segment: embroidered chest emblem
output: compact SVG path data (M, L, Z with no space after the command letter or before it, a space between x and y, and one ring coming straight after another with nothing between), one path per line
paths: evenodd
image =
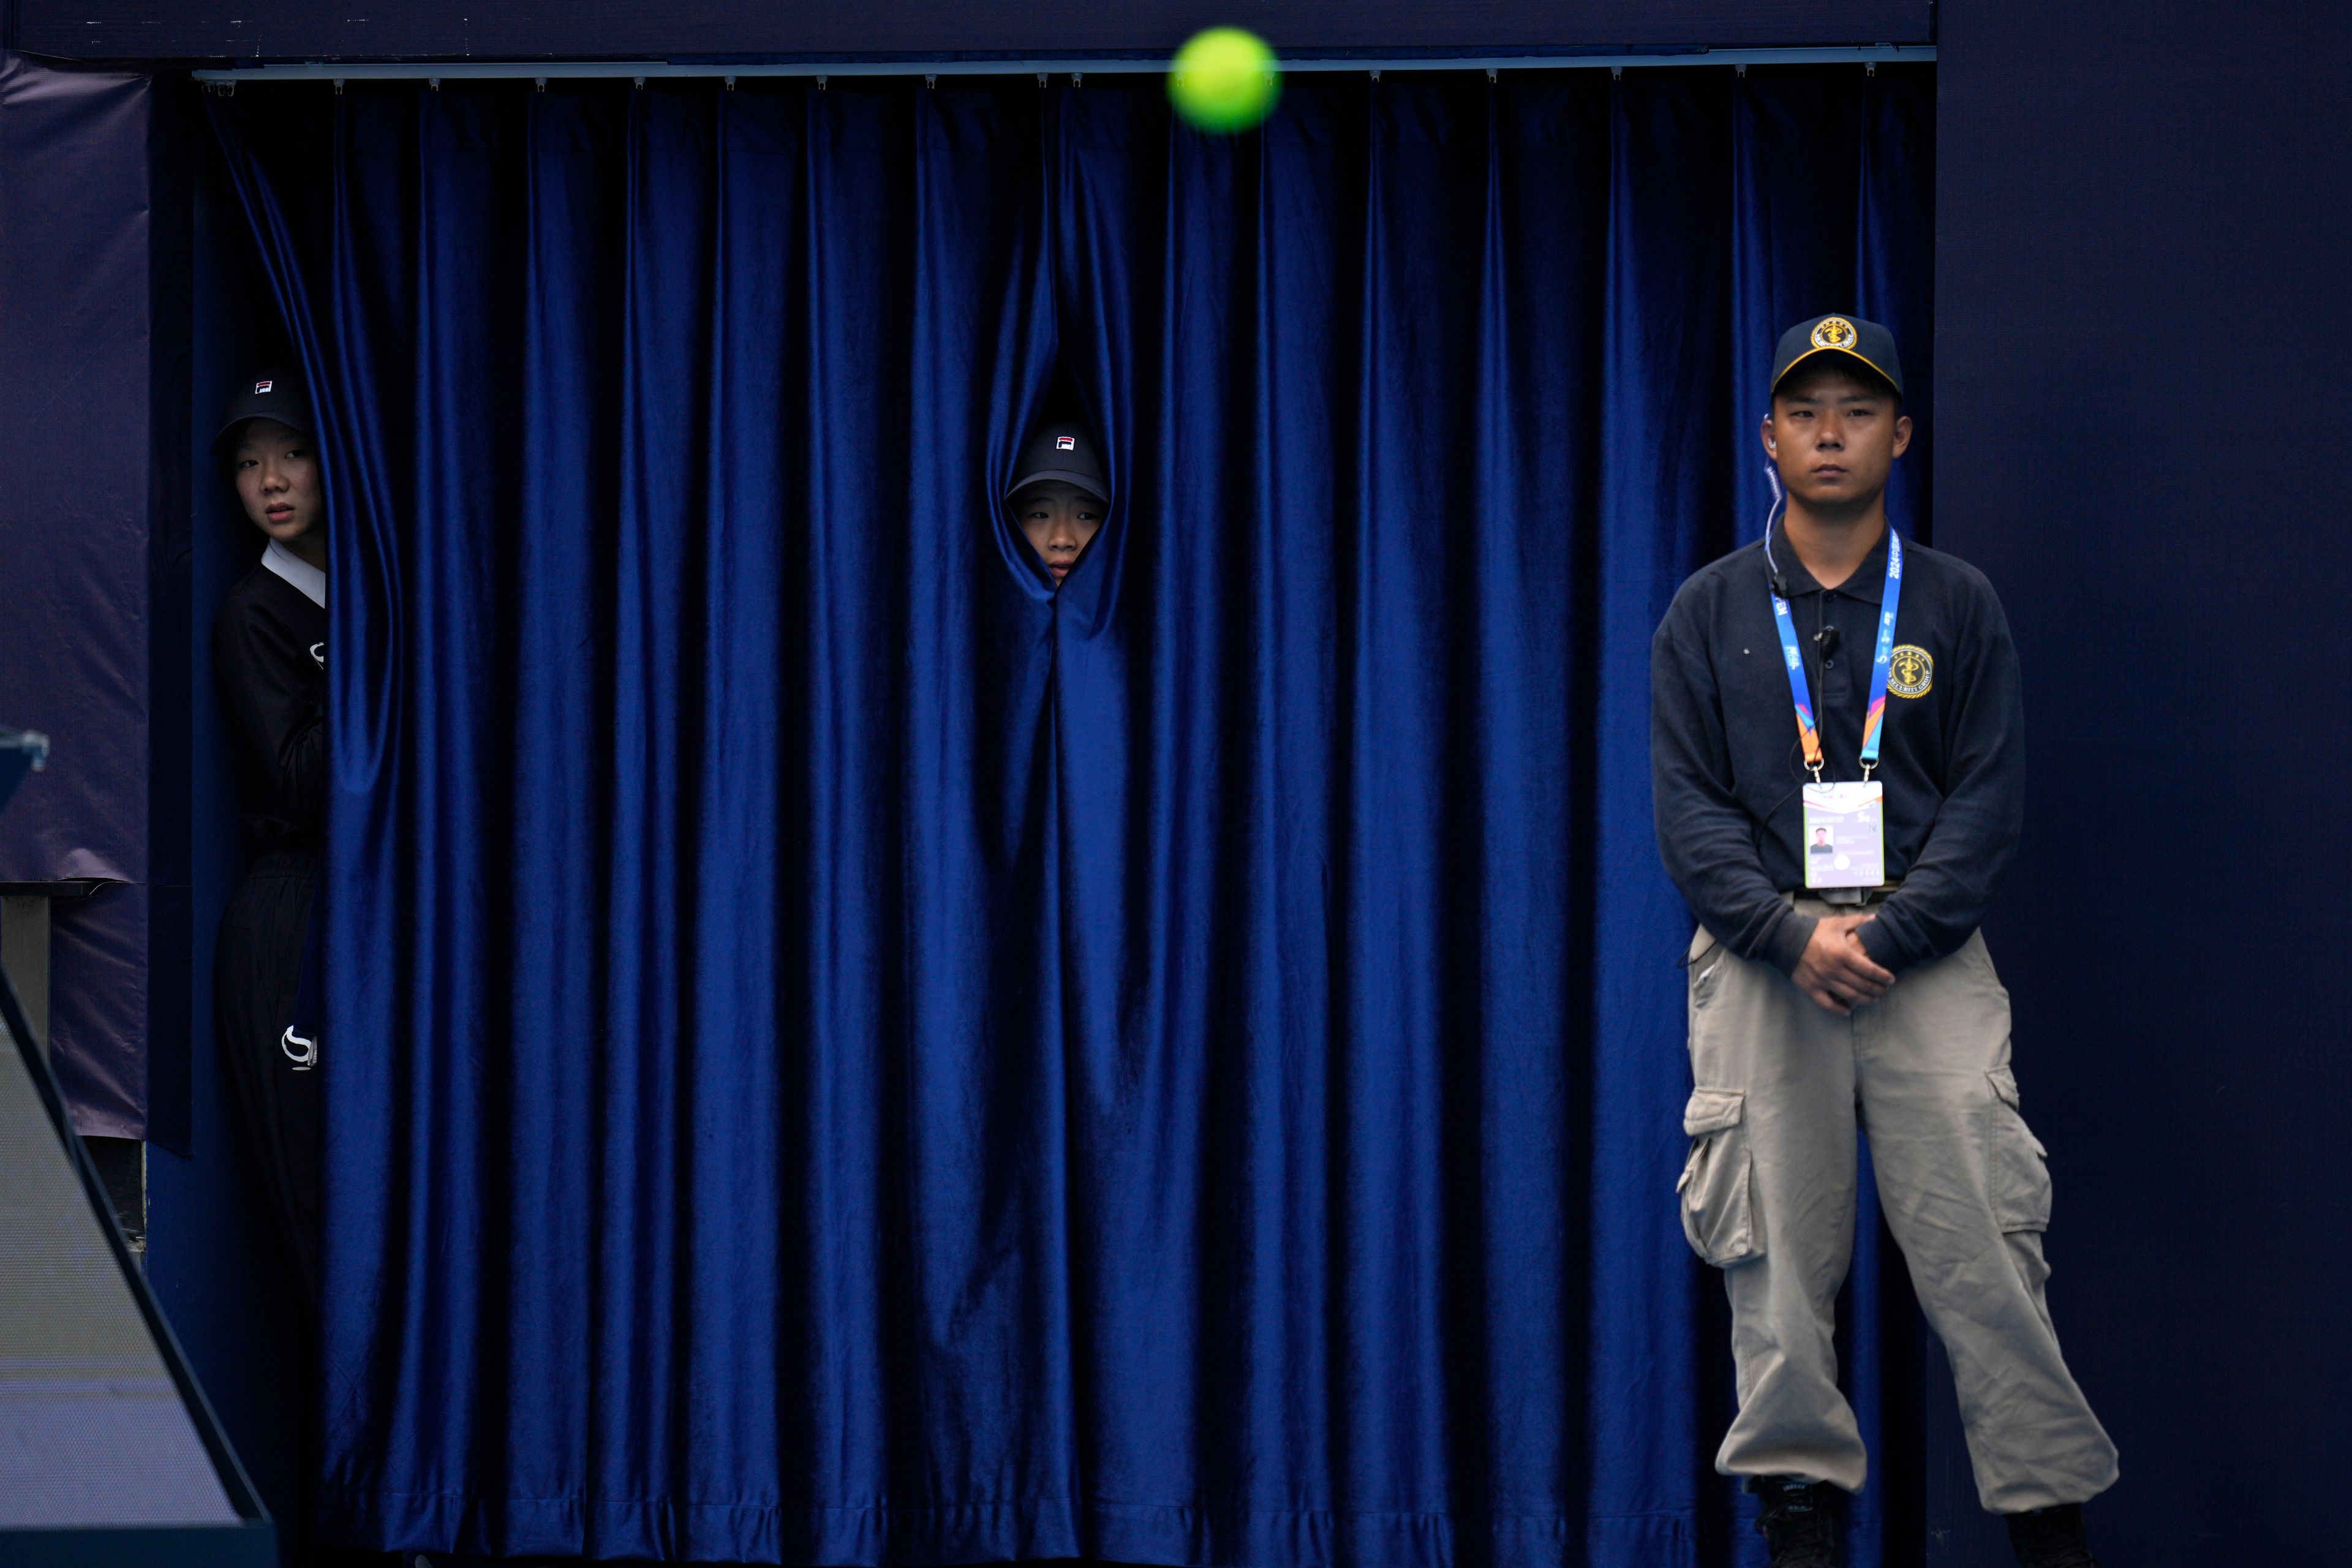
M1894 695L1912 699L1925 696L1932 689L1934 668L1932 657L1927 651L1915 645L1898 645L1891 650L1887 689Z

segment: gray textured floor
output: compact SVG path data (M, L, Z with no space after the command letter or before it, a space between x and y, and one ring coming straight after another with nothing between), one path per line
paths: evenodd
M91 1525L235 1523L236 1514L203 1446L15 1044L0 1026L0 1528L56 1528Z

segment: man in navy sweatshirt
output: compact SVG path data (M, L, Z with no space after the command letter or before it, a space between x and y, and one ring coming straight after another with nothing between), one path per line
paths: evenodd
M1948 1351L1982 1505L2005 1516L2020 1559L2036 1568L2093 1568L2079 1507L2116 1479L2116 1451L2063 1362L2044 1297L2051 1185L2041 1146L2024 1122L2010 1059L2010 1005L1977 928L2017 845L2024 785L2020 675L2004 614L1981 573L1892 531L1884 509L1886 478L1911 438L1892 334L1860 318L1831 314L1792 327L1779 345L1762 437L1787 500L1764 539L1700 569L1680 589L1653 642L1653 769L1662 858L1699 922L1687 956L1694 1089L1685 1116L1691 1149L1680 1186L1685 1231L1701 1258L1726 1270L1740 1407L1716 1462L1759 1492L1775 1568L1826 1568L1836 1562L1836 1493L1859 1490L1867 1468L1856 1418L1838 1387L1832 1311L1852 1254L1859 1121L1868 1130L1883 1207L1929 1319Z

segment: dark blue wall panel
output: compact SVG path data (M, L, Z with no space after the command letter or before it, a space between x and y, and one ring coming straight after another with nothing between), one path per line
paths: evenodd
M1443 5L1407 0L1154 0L1122 5L1090 0L1039 0L1018 5L935 0L851 7L823 0L664 0L630 5L436 0L358 7L295 0L16 0L18 48L76 58L665 58L975 52L1059 57L1097 51L1164 53L1198 27L1228 23L1255 27L1282 50L1598 48L1914 43L1931 37L1931 0L1478 0Z
M2005 600L2026 668L2033 779L2026 846L1987 935L2015 997L2025 1111L2052 1148L2058 1198L2052 1303L2073 1363L2122 1449L2123 1483L2094 1514L2105 1561L2150 1565L2341 1561L2336 1440L2352 1392L2352 1339L2343 1330L2352 1201L2336 1107L2352 1101L2343 977L2352 966L2345 889L2352 851L2352 663L2342 653L2352 607L2352 499L2341 420L2352 399L2352 8L2321 0L2231 9L2178 0L1948 0L1940 14L1937 541L1988 571ZM1947 1512L1956 1531L1971 1527L1965 1494Z
M184 1143L186 950L184 568L185 141L159 128L158 103L178 90L142 73L60 70L0 53L0 721L48 733L55 746L49 770L28 782L0 825L0 881L104 879L95 896L54 905L51 1037L58 1079L82 1132Z

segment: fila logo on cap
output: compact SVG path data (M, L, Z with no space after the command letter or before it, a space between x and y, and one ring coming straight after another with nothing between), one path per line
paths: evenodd
M1851 349L1856 340L1856 331L1851 322L1842 317L1831 316L1822 321L1813 330L1810 339L1816 349Z
M1056 450L1065 451L1074 451L1076 445L1075 436L1060 436L1055 438Z
M268 394L273 390L274 382L270 380L260 380L254 384L254 391L255 395Z

